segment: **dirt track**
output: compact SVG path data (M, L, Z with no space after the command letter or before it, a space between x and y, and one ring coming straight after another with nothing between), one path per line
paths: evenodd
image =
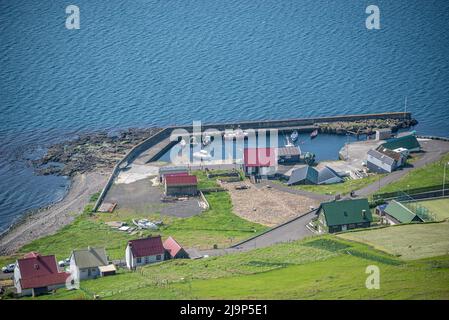
M89 201L91 195L101 190L107 179L107 175L96 173L76 175L73 179L69 192L63 200L47 208L39 210L35 213L30 215L14 227L0 238L0 255L7 255L15 252L24 245L38 238L48 235L53 234L66 225L73 221L76 215L80 214L85 206Z

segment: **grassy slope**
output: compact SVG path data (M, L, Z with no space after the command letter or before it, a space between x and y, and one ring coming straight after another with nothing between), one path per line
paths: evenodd
M353 191L358 190L370 184L375 182L379 179L379 175L372 175L365 178L359 179L348 179L341 183L328 185L309 185L291 186L294 188L301 189L303 190L321 194L328 194L332 195L339 194L347 194Z
M400 190L404 190L425 187L429 186L442 185L443 179L444 163L449 162L449 154L446 154L438 161L427 165L421 168L415 169L406 174L405 176L398 180L380 189L380 193L394 192Z
M439 199L437 200L419 201L418 204L427 208L434 214L438 220L444 220L449 218L449 199Z
M400 255L402 259L409 260L449 254L449 222L443 223L413 224L396 226L377 229L344 233L340 234L339 237L346 239L357 241L361 241L381 250L388 252L395 255Z
M413 262L403 262L394 257L375 250L359 243L346 241L331 236L317 237L293 243L287 243L243 253L199 260L174 260L145 267L136 272L124 272L115 276L82 282L82 290L68 292L60 289L55 295L42 296L37 299L69 299L92 298L95 293L106 299L195 299L199 298L238 299L259 299L263 298L276 299L357 299L361 298L388 299L434 299L449 298L449 289L446 284L449 279L449 256ZM369 290L365 289L366 267L375 264L381 269L381 290Z
M199 215L187 218L179 218L156 215L152 216L156 220L164 220L165 226L158 231L152 231L153 234L160 234L164 237L172 236L185 247L194 247L211 249L215 243L220 247L227 247L234 241L242 240L266 229L264 226L247 221L235 215L232 211L232 205L230 197L225 191L206 195L211 208ZM136 235L132 235L112 229L103 223L109 219L103 214L95 215L91 217L87 214L83 214L72 223L53 235L36 240L20 249L19 255L12 257L1 257L2 265L14 261L18 256L31 251L37 251L43 254L55 254L58 260L68 257L72 249L82 248L89 246L98 246L105 247L111 259L123 259L124 251L128 240L142 236L149 235L151 231L143 231ZM216 186L215 181L206 179L205 175L199 174L201 183L211 186Z

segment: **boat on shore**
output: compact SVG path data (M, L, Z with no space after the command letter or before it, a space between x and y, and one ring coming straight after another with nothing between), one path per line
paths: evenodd
M316 129L310 134L310 138L313 139L317 137L318 135L318 129Z

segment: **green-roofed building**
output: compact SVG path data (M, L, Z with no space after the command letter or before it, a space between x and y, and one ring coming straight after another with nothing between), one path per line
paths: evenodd
M116 269L114 265L109 263L106 253L105 248L97 248L87 247L89 248L78 250L73 250L70 259L70 272L76 280L92 279L103 276L115 274L116 273Z
M386 224L394 225L404 223L410 223L415 222L418 223L424 221L417 215L408 208L399 202L392 200L381 212L382 222Z
M383 147L390 150L405 149L406 149L410 152L418 152L422 149L415 135L413 134L409 134L403 136L387 140L386 142L382 144Z
M367 199L351 199L349 200L345 200L322 203L317 212L318 217L317 222L318 231L321 233L327 232L332 233L353 229L370 227L372 220L372 216Z

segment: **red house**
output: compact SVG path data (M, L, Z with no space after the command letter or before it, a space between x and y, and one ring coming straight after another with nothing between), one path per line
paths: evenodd
M59 288L64 287L67 279L71 274L64 272L59 272L58 266L54 255L44 256L34 252L31 252L24 256L24 258L17 260L14 272L14 284L18 294L21 295L31 295L35 296Z
M156 236L152 237L151 236L146 238L133 240L129 241L126 250L125 254L126 264L129 269L135 269L136 267L152 263L157 262L163 261L165 257L165 250L160 236Z
M163 244L166 254L166 259L174 259L185 258L189 258L189 256L185 250L182 247L175 239L170 236Z
M247 175L266 176L271 176L275 174L277 170L277 152L275 148L244 148L244 170Z

